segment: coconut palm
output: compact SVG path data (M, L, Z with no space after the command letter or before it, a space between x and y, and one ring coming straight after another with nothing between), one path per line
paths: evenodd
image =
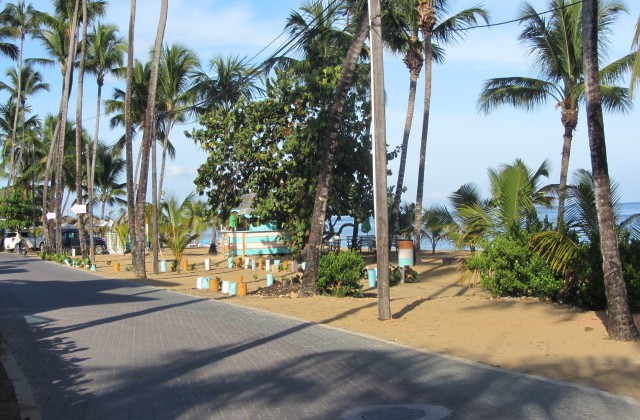
M8 69L6 73L7 82L0 81L0 91L7 91L10 96L10 100L15 109L13 112L13 120L11 128L6 134L10 134L11 144L13 150L10 154L10 165L9 174L11 174L8 184L10 186L15 181L18 171L14 171L15 152L18 150L17 161L22 160L22 154L24 150L24 138L19 142L16 140L18 128L16 124L19 118L19 113L23 121L21 121L23 129L28 126L25 123L26 114L29 110L27 108L27 97L49 89L49 84L43 81L42 75L28 64L17 69L13 68Z
M179 203L175 196L170 195L162 204L162 222L160 223L161 241L167 245L172 251L178 263L179 268L182 256L184 250L190 242L198 238L198 234L191 233L192 221L193 218L191 210L194 194L192 193Z
M392 226L395 230L394 222L397 218L403 187L408 144L415 105L415 98L417 87L417 80L424 62L424 45L431 45L431 61L441 63L444 59L444 52L441 46L460 40L465 32L460 30L476 23L478 18L488 20L488 12L478 7L469 8L444 19L448 6L446 1L435 1L430 5L436 14L436 21L430 31L432 39L429 44L425 44L420 38L421 24L421 17L418 6L420 2L416 0L403 0L391 2L386 6L383 18L383 23L385 30L385 41L392 51L403 55L403 60L409 71L409 95L407 112L403 134L399 167L392 210Z
M482 205L481 201L472 200L470 204L460 206L457 211L465 226L464 243L478 243L481 239L490 240L500 235L516 236L523 230L527 230L530 224L537 220L537 214L536 205L550 205L550 198L544 193L548 188L540 186L540 182L543 177L548 177L548 162L546 161L534 172L520 160L516 160L513 164L503 166L498 169L489 169L488 173L489 177L491 198L486 205Z
M8 3L0 14L0 22L7 27L11 29L13 38L19 39L19 44L17 52L18 69L16 74L22 74L24 41L27 35L36 33L39 29L39 22L38 18L39 12L36 11L31 4L27 5L22 0L15 4ZM18 123L18 117L20 112L16 111L14 115L13 128L11 132L11 144L16 145L16 134ZM17 78L16 97L22 98L22 77ZM14 152L11 153L10 173L13 173ZM16 109L25 104L21 100L15 102ZM10 176L7 186L11 186L13 180Z
M190 106L195 99L191 90L191 76L199 64L197 54L179 43L163 48L160 60L158 88L158 93L164 106L164 127L161 166L158 185L158 193L162 192L166 158L170 133L174 122L182 117L190 110ZM158 202L162 199L159 194Z
M420 248L419 231L421 222L424 181L426 149L428 134L431 92L433 55L432 43L446 44L456 41L464 31L458 31L476 24L480 18L488 23L488 13L482 8L470 8L448 18L444 18L448 13L449 0L417 0L418 24L423 35L423 49L425 68L425 87L423 120L421 136L416 202L416 220L414 224L414 242L416 262L420 263Z
M561 120L564 128L562 158L558 191L558 224L563 222L565 194L572 138L578 122L578 113L579 103L584 100L584 67L582 61L582 32L580 20L581 4L576 0L549 0L547 8L553 11L548 19L538 13L530 3L523 4L519 17L524 27L518 39L528 48L528 52L532 59L533 70L538 73L539 78L523 77L511 77L491 79L485 82L478 101L479 110L486 115L499 106L508 105L531 112L550 101L561 111ZM600 1L599 24L599 46L603 58L610 28L617 14L626 10L621 2L614 0ZM626 112L630 105L627 89L604 83L601 88L605 109ZM612 83L621 75L622 68L620 62L615 62L599 70L601 80Z
M245 101L250 101L264 91L256 84L256 78L252 76L256 70L249 65L244 58L236 56L226 56L218 55L211 58L208 62L208 70L200 66L193 75L197 106L196 110L201 114L214 110L226 115L239 104Z
M96 165L99 134L99 125L101 110L101 102L102 88L106 75L115 74L115 69L122 66L126 49L126 45L123 39L117 36L117 28L112 25L104 25L99 22L94 27L92 32L89 36L89 43L87 49L86 66L88 71L96 76L97 87L96 116L93 146L90 156L90 168L88 168L88 201L90 204L88 209L89 227L89 231L93 233L93 222L94 218L93 203L94 184ZM104 202L103 200L102 217L104 217ZM89 248L93 250L93 243L91 243ZM89 239L93 242L93 234Z
M120 157L120 153L103 143L99 141L95 157L96 163L96 171L94 181L97 192L95 197L97 201L101 203L101 219L104 220L106 205L112 206L117 205L126 205L126 200L121 197L126 197L126 183L122 183L118 182L125 169L126 161Z
M160 60L160 56L161 52L167 18L168 4L168 0L162 0L158 25L151 64L147 105L144 122L146 129L143 134L143 138L141 143L142 155L140 173L136 196L135 227L136 232L135 239L137 243L136 247L132 248L132 262L135 275L139 278L145 278L146 274L145 253L144 214L146 203L146 199L149 164L149 160L152 138L154 134L154 130L150 129L156 120L156 98ZM157 259L154 254L154 273L157 269Z
M608 334L612 339L624 341L640 341L640 331L635 324L630 309L623 277L622 266L614 225L610 181L606 151L603 116L603 97L598 76L599 63L598 58L598 1L593 0L585 2L581 16L581 21L584 28L583 37L583 60L585 71L586 106L590 148L600 236L600 245L603 261L604 281L609 319Z

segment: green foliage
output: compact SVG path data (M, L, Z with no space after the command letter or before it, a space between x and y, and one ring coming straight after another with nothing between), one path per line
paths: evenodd
M401 283L402 279L401 267L392 267L389 271L389 282L390 286L394 286ZM408 266L404 266L405 274L405 283L409 283L413 282L417 280L417 272Z
M346 296L361 296L362 292L362 286L359 281L362 277L362 273L365 265L364 261L359 253L355 251L335 253L331 252L322 256L320 260L317 286L320 293L341 297Z
M30 225L32 222L32 205L30 197L26 191L13 188L8 198L0 200L0 228L15 230Z
M204 129L192 131L189 136L208 154L208 159L199 169L195 182L198 193L207 195L209 204L221 210L220 217L226 219L233 208L237 207L242 196L250 192L255 193L254 215L263 221L272 221L292 235L287 239L295 254L301 251L308 239L317 177L322 156L321 148L334 88L330 71L320 68L304 78L291 71L276 70L276 76L266 81L266 99L256 102L239 104L227 113L211 113L202 117L200 122ZM329 200L327 217L334 215L352 215L360 219L371 214L372 205L371 166L370 152L371 142L368 133L368 114L365 108L366 95L354 89L348 95L338 140L339 145L335 157L334 173Z
M466 262L469 270L476 270L480 273L482 284L493 296L530 296L542 299L556 297L560 291L563 284L562 280L555 276L550 267L544 260L528 246L528 236L510 236L499 235L491 242L483 243L483 250L477 253Z
M604 278L601 253L598 244L583 243L577 251L576 263L571 279L564 293L566 301L586 309L597 310L606 309L607 305L604 282ZM627 295L631 310L635 312L640 311L640 240L633 239L629 240L627 234L619 242L619 249Z

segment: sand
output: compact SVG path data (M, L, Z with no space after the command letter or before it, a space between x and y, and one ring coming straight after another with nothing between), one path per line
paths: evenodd
M469 283L459 284L460 274L454 265L444 265L442 258L451 256L452 252L424 253L424 264L414 267L419 274L417 282L401 284L390 289L392 320L378 321L378 306L375 289L369 288L364 280L366 298L335 298L322 296L300 299L294 295L281 297L238 296L230 297L222 293L196 289L196 278L200 276L235 281L240 274L250 293L266 285L266 271L229 268L224 256L208 256L206 248L186 249L184 257L195 268L186 272L169 272L153 275L150 262L147 266L147 279L134 279L133 273L125 270L131 263L131 254L97 256L97 274L110 278L127 279L148 285L210 298L290 316L306 321L328 325L372 336L418 349L434 351L508 369L571 382L640 399L640 343L625 343L609 340L606 330L606 313L587 311L532 299L492 299L480 286L470 287ZM204 261L211 257L212 269L205 272ZM290 278L291 274L276 273L276 279ZM171 253L163 249L163 257L169 261ZM120 263L120 272L114 272L115 263ZM640 314L635 315L636 324L640 326ZM391 261L398 261L392 252Z

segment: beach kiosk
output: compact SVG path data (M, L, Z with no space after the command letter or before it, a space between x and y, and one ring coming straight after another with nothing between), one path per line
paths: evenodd
M231 257L269 255L291 254L292 252L290 247L286 245L286 240L292 236L286 231L278 228L275 223L269 222L262 222L252 215L251 203L255 194L246 194L243 198L240 207L232 210L230 220L227 220L224 227L220 232L224 255Z

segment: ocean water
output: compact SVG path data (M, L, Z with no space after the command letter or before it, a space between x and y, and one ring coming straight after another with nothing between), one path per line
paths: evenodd
M622 203L620 207L620 213L618 217L618 223L636 214L640 214L640 202L630 202L628 203ZM550 222L555 223L557 219L557 207L549 208L538 208L539 219L543 220L546 216ZM211 238L212 230L210 227L200 238L199 246L209 246ZM442 240L436 245L436 250L453 250L456 248L450 241ZM353 218L349 216L341 216L339 221L334 225L337 232L343 224L353 224ZM341 233L341 240L345 243L345 241L353 236L353 228L350 226L346 226ZM362 232L362 223L360 226L359 232L360 236L367 235L375 235L375 226L374 219L372 216L370 219L371 230L367 233ZM431 244L428 239L423 239L421 243L421 249L431 249ZM219 233L215 236L219 241ZM338 219L334 216L333 220L334 222Z

